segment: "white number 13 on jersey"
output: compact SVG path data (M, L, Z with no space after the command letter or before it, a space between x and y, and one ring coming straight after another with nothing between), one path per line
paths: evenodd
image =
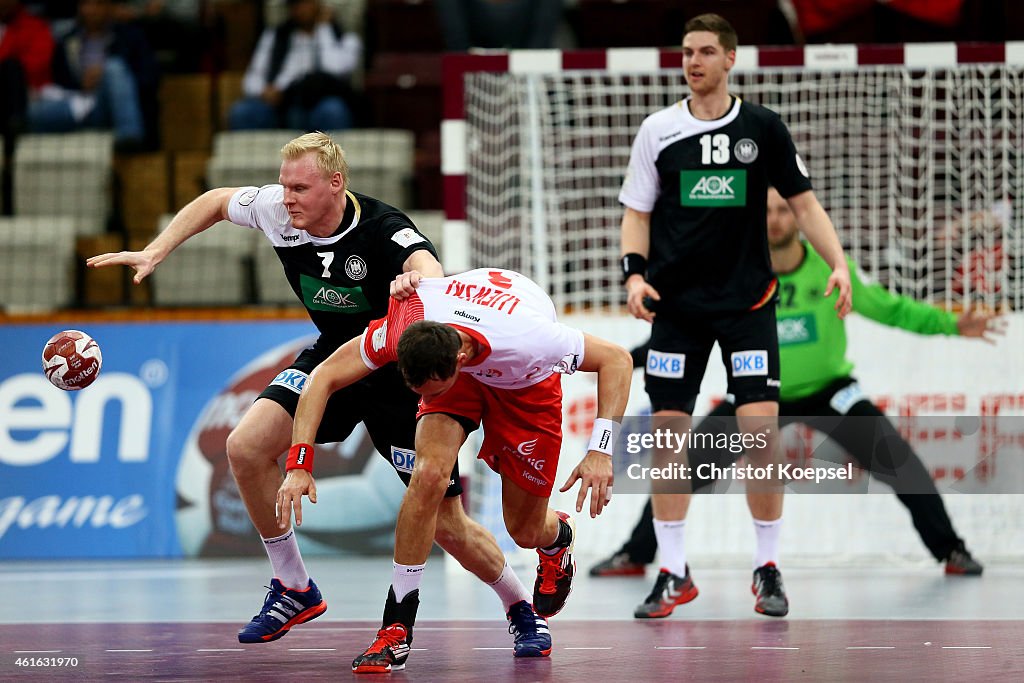
M713 136L706 134L699 138L699 142L701 146L701 164L708 164L713 163L718 164L726 164L729 160L729 136L725 134L716 134Z
M323 262L323 270L322 277L326 278L330 277L330 267L335 257L335 252L316 252Z

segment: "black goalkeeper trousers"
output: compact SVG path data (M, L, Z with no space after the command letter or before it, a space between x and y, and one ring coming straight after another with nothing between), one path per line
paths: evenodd
M854 380L846 378L809 397L796 401L780 402L780 427L799 422L826 434L848 453L858 466L894 489L898 499L908 510L915 528L927 549L939 561L945 560L953 549L963 547L963 541L956 534L941 497L921 460L880 409L867 399L859 400L843 415L833 409L830 402L835 393L851 384ZM653 562L657 548L651 503L649 499L631 536L618 552L626 552L632 561L645 564ZM723 401L693 429L693 433L715 435L733 433L736 429L735 421L728 418L735 417L735 406ZM724 449L717 450L701 447L691 449L688 454L689 463L693 468L702 463L714 463L720 466L729 466L739 455ZM704 478L694 481L695 493L712 482ZM705 444L718 438L698 440ZM867 428L870 422L874 429Z

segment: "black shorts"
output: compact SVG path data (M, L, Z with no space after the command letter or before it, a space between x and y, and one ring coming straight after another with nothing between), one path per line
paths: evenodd
M347 439L357 424L363 421L375 449L389 462L406 485L409 483L414 462L416 419L419 397L406 386L399 373L396 364L392 363L373 372L365 378L333 394L329 399L316 438L316 443L333 443ZM293 364L281 372L259 396L276 402L294 417L301 390L313 369L332 353L334 348L323 348L319 342L301 352ZM463 491L456 460L445 497L459 496Z
M779 401L779 355L774 302L755 310L721 314L687 314L659 312L652 325L652 336L645 369L645 385L654 411L676 410L692 414L714 341L719 343L728 378L728 391L737 406L762 401Z

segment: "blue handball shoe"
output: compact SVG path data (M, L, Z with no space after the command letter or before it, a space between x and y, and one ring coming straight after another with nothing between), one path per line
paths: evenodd
M310 579L306 588L302 590L285 587L278 579L273 578L262 609L238 634L239 643L257 643L270 642L281 638L294 626L314 619L326 611L327 606L315 583Z
M552 643L547 623L544 618L538 615L532 605L524 600L511 606L507 615L509 623L509 631L514 637L514 657L542 657L547 656L551 653Z

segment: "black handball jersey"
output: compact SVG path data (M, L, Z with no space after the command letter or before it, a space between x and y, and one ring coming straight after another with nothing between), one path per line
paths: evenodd
M689 98L646 117L633 143L628 171L618 199L627 207L650 214L650 242L646 280L662 295L659 310L674 309L681 312L727 312L747 310L765 304L775 291L766 234L766 192L772 185L786 198L812 188L807 172L788 131L776 112L735 99L724 117L708 121L697 119L689 112Z
M283 266L287 280L321 334L322 341L337 346L361 334L371 320L387 315L390 282L403 271L403 264L412 253L424 249L437 256L432 244L399 209L367 196L347 191L347 206L342 220L335 233L328 237L317 237L293 227L288 213L282 203L283 190L281 185L273 184L260 187L241 187L232 197L229 204L229 218L233 223L261 230L272 243Z

